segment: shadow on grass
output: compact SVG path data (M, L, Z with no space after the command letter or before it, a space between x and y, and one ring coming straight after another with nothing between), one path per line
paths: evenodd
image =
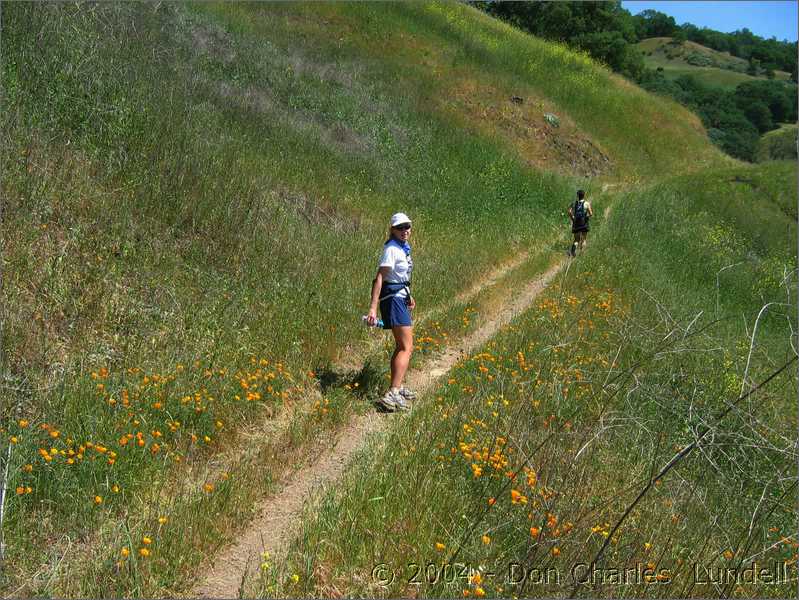
M386 384L386 375L388 371L388 365L383 359L367 358L360 370L337 370L330 364L315 370L323 396L336 389L348 386L350 392L363 399L373 401L379 397Z

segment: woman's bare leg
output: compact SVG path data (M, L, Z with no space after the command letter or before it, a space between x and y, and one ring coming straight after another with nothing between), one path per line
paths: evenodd
M391 359L391 388L400 388L404 379L409 363L411 354L413 350L413 330L412 326L401 326L391 328L396 342L396 347Z

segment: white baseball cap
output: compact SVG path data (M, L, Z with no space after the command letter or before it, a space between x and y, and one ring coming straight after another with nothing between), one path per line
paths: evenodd
M411 220L405 213L399 212L391 216L390 223L391 227L395 227L401 224L407 223L411 225Z

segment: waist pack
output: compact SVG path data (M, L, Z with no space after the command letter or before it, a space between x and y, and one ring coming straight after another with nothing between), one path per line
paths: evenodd
M383 281L381 289L381 294L379 301L399 295L403 290L407 289L410 297L410 282L393 282Z

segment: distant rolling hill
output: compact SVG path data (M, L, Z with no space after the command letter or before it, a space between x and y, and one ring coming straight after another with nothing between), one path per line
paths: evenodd
M645 65L650 68L661 68L666 77L673 79L681 75L691 75L697 77L705 84L725 89L733 89L741 83L758 79L765 79L764 75L754 76L747 74L748 62L741 58L735 57L726 52L719 52L691 41L679 42L670 37L658 37L642 40L637 45L644 55ZM775 79L788 80L791 74L783 71L775 71Z

